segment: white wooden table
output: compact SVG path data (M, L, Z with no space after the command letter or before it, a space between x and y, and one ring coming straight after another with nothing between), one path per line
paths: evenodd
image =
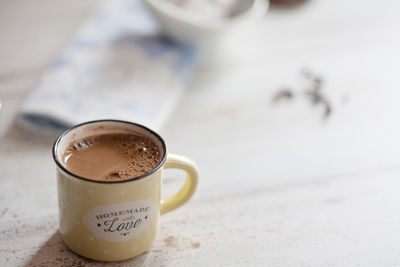
M187 155L197 162L201 171L201 181L195 197L181 209L162 217L162 225L156 242L148 253L129 261L111 264L117 266L400 266L400 74L400 3L394 0L377 1L312 0L298 9L273 9L256 27L226 39L222 47L203 58L182 101L161 133L167 141L170 151ZM3 105L0 121L0 266L59 266L104 265L77 256L64 247L57 233L57 204L55 170L49 151L53 140L24 132L14 122L19 106L41 74L62 49L99 1L1 0L0 5L0 95ZM281 85L294 86L300 94L302 89L299 71L305 66L324 77L324 90L333 104L332 116L323 122L319 108L313 107L302 95L291 101L271 104L271 96ZM164 186L171 193L181 180L170 174Z

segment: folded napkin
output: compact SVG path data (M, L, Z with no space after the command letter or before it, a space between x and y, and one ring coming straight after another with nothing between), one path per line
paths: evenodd
M145 8L141 1L129 0L111 0L103 3L83 28L81 28L63 53L45 73L22 107L17 120L22 126L31 130L42 132L46 131L59 132L71 126L88 120L105 119L116 119L132 121L144 124L156 130L160 128L183 93L186 82L195 65L197 52L194 47L170 41L161 34L159 27Z

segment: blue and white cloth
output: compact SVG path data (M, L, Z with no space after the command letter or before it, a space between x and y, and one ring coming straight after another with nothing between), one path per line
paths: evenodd
M45 73L22 107L18 120L23 127L38 131L46 131L59 132L75 124L90 120L103 119L116 119L132 121L144 124L156 130L161 127L184 91L187 80L194 68L197 54L195 48L169 40L162 35L159 27L145 8L141 1L133 0L111 0L103 3L90 19L86 25L79 31L63 53Z

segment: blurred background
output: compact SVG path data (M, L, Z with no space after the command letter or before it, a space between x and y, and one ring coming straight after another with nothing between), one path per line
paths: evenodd
M64 129L81 122L94 119L113 118L143 123L160 132L167 142L169 151L186 155L196 161L201 172L199 189L187 206L163 218L159 236L151 252L123 264L143 266L211 266L266 266L399 266L400 258L398 226L400 222L399 200L400 148L399 101L400 71L400 4L393 0L378 1L280 0L270 1L254 0L183 0L49 1L0 0L0 7L0 208L0 262L2 266L39 265L49 260L56 265L59 257L71 265L94 263L77 256L64 248L57 234L57 203L55 170L50 151L56 136ZM165 180L165 193L170 194L179 186L183 178L170 172ZM192 248L190 242L198 242L200 247ZM171 235L176 243L166 242Z

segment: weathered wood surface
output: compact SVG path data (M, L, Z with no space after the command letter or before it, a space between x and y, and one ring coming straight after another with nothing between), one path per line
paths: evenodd
M161 133L167 141L171 152L187 155L197 162L201 171L201 181L195 197L181 209L162 217L158 239L148 253L129 261L111 264L117 266L400 266L400 193L400 127L399 120L400 74L400 22L398 1L344 1L315 0L295 10L272 10L262 22L252 29L226 39L221 49L212 51L202 60L184 98ZM98 1L17 1L3 0L0 4L0 94L3 104L0 123L0 266L57 266L104 265L77 256L64 247L57 234L57 200L54 168L50 153L51 139L30 134L19 129L14 122L19 106L42 72L63 47ZM303 94L304 82L299 73L305 66L324 77L323 89L333 104L332 116L322 121L322 108L312 107ZM293 86L297 94L294 100L273 104L270 99L280 86ZM169 194L181 180L170 173L164 188Z

